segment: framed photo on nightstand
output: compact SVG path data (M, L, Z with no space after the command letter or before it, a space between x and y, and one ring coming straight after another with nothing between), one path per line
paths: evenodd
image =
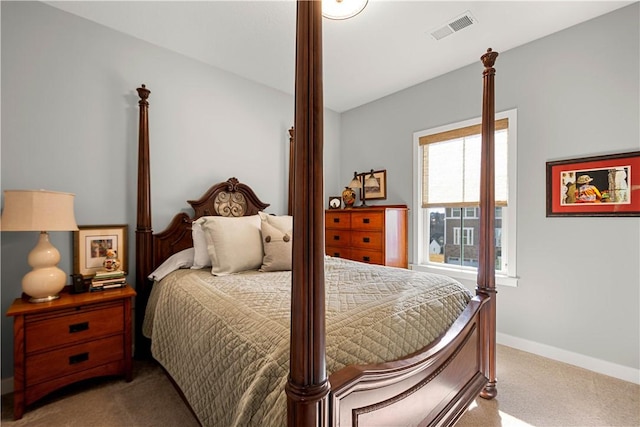
M74 274L81 274L86 277L94 275L99 270L104 269L103 264L107 254L107 250L115 250L120 261L120 269L127 272L127 231L128 225L123 225L100 225L78 226L79 230L74 232Z

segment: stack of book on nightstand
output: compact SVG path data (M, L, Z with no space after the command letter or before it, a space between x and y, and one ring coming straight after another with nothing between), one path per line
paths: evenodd
M99 291L107 289L116 288L122 287L126 285L126 272L120 270L116 271L99 270L91 280L90 291Z

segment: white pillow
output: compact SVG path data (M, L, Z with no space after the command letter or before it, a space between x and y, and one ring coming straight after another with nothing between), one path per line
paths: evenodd
M188 268L192 266L194 257L194 248L188 248L177 253L171 256L166 260L155 270L147 277L151 280L159 281L160 280L170 273L181 268Z
M211 272L215 275L224 275L249 270L256 270L260 268L263 258L263 251L260 230L261 221L258 215L238 217L225 217L215 216L202 218L201 225L206 237L208 250L212 267Z
M192 236L194 251L195 249L193 264L190 268L195 269L200 269L211 266L211 263L207 247L207 243L204 231L202 230L201 221L204 217L192 222Z
M267 221L262 221L261 228L262 241L264 250L264 257L260 271L268 272L271 271L290 271L292 268L292 228L285 232L272 225Z

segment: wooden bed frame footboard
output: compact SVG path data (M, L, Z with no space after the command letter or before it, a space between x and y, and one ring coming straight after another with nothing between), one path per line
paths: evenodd
M325 348L324 275L324 200L323 175L322 22L321 1L298 0L296 38L295 145L294 132L290 129L291 143L289 214L294 215L291 317L290 371L287 385L288 425L297 427L318 426L399 425L453 425L477 395L490 399L497 395L495 350L496 312L494 225L494 110L493 65L498 54L490 49L481 58L485 67L483 78L481 188L480 193L480 249L476 295L448 331L435 342L419 352L396 361L375 365L349 366L327 377ZM154 235L151 226L148 109L149 90L143 85L138 90L140 101L137 226L136 231L136 357L149 356L148 340L140 332L152 283L146 277L168 256L192 245L191 220L212 212L208 201L215 186L198 201L189 201L195 212L194 218L181 212L164 232ZM250 203L260 211L268 206L249 193ZM220 185L238 189L235 177Z
M331 375L330 411L331 425L343 427L405 425L453 425L471 403L480 393L488 381L483 372L484 337L481 316L488 298L484 296L475 296L450 329L440 338L422 351L398 361L375 365L349 366Z

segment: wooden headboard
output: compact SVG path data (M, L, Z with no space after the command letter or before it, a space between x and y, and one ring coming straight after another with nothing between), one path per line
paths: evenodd
M191 223L202 216L215 216L236 217L254 215L271 205L262 202L248 185L239 182L237 178L231 177L227 181L218 183L209 188L199 199L187 201L194 210L193 218L183 212L176 214L165 231L153 235L152 247L153 261L150 273L172 254L193 246Z

